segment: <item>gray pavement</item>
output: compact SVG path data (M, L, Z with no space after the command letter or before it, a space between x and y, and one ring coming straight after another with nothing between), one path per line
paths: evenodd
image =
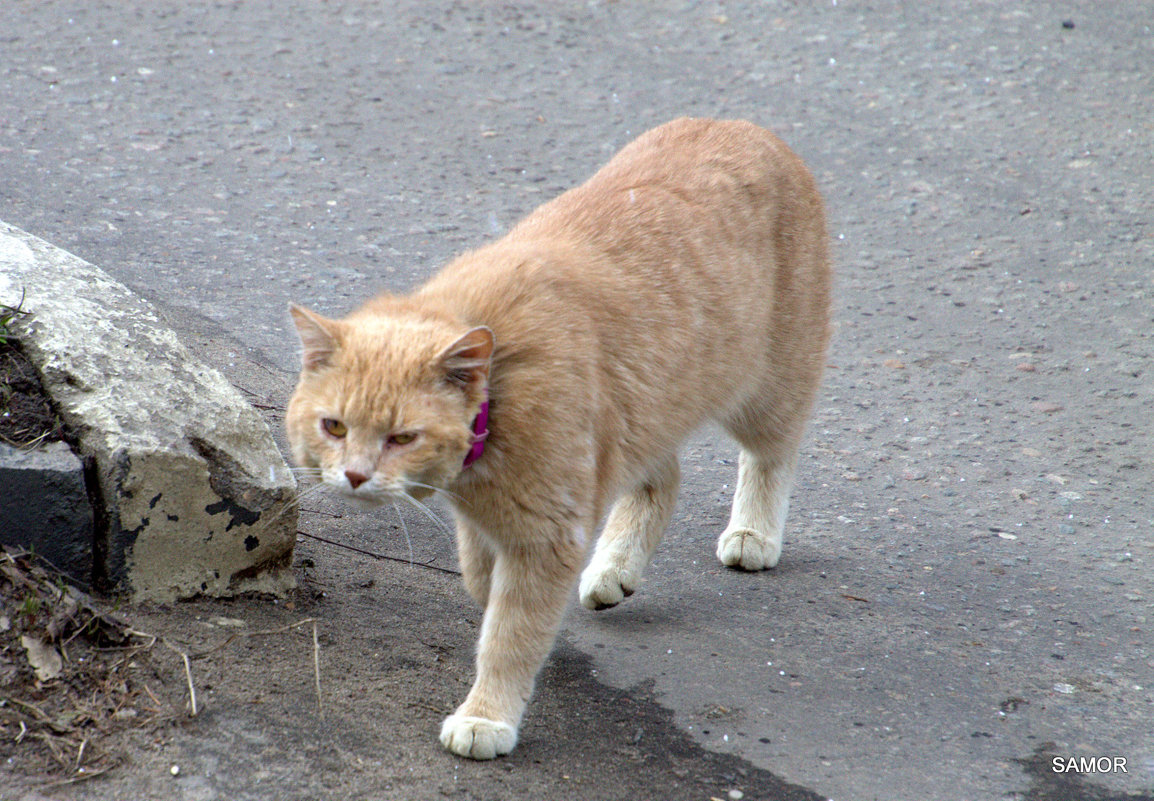
M237 749L205 750L259 724L218 711L166 747L202 756L222 780L139 784L140 796L292 798L506 798L515 787L541 798L712 798L744 785L746 797L922 800L1154 798L1154 479L1150 430L1154 336L1154 16L1147 2L837 2L508 4L432 2L349 4L279 2L234 4L13 2L0 5L0 217L101 267L161 308L183 340L275 417L292 387L296 344L285 310L290 299L336 315L382 288L404 290L462 249L496 236L534 206L584 178L637 133L680 114L746 118L773 128L810 163L827 199L839 281L830 369L803 457L781 566L760 576L722 570L712 555L736 474L734 446L707 430L685 448L681 503L643 589L617 609L594 615L574 604L516 756L489 766L464 765L424 744L403 752L423 784L374 784L404 768L375 763L331 787L323 782L343 765L268 750L264 791ZM365 559L304 539L305 574L326 580L327 649L368 635L379 613L396 637L457 642L472 612L455 581L423 580L421 568L371 561L377 589L350 591ZM409 550L396 519L318 503L301 520L306 532L407 559ZM586 738L605 738L604 775L629 777L575 789L555 769L566 748L582 755ZM415 735L368 726L337 742L343 753L365 754L399 738L432 741L437 716L412 711ZM451 537L417 517L405 520L416 562L452 566ZM1053 771L1053 757L1124 757L1127 770L1076 777ZM619 719L623 702L635 703L658 745L691 755L662 768L648 734L629 733ZM126 776L69 790L78 797L111 797L134 786ZM368 676L374 663L349 648L342 665ZM709 768L711 784L684 779L693 761ZM467 674L467 646L450 660Z

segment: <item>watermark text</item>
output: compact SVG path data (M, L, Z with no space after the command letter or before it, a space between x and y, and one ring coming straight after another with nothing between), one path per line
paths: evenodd
M1084 756L1074 757L1054 756L1051 760L1052 771L1056 773L1066 773L1070 772L1082 774L1128 773L1127 766L1127 758L1119 756Z

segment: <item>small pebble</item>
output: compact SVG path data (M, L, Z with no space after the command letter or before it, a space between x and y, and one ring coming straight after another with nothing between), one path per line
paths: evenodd
M174 764L170 769L170 774L174 777L179 776L180 772L179 766Z
M732 801L739 801L744 798L744 793L737 789L732 789L728 791L728 798Z

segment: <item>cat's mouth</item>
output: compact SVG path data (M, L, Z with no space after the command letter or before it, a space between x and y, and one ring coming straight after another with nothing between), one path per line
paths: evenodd
M436 487L407 481L387 487L375 486L370 482L354 487L347 482L331 482L341 496L360 508L367 510L402 501L414 500L421 501L436 493Z
M355 490L346 490L340 490L341 496L359 509L366 511L378 508L385 505L395 499L386 497L376 493L368 493Z

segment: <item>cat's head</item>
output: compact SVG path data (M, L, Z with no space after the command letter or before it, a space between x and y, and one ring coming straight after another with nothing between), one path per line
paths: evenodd
M300 466L317 470L322 481L354 500L377 504L407 495L421 499L458 476L473 439L472 423L484 398L494 344L493 334L487 327L468 328L448 319L416 314L359 313L340 320L328 319L294 304L290 310L302 343L302 372L286 413L286 429L295 460Z

